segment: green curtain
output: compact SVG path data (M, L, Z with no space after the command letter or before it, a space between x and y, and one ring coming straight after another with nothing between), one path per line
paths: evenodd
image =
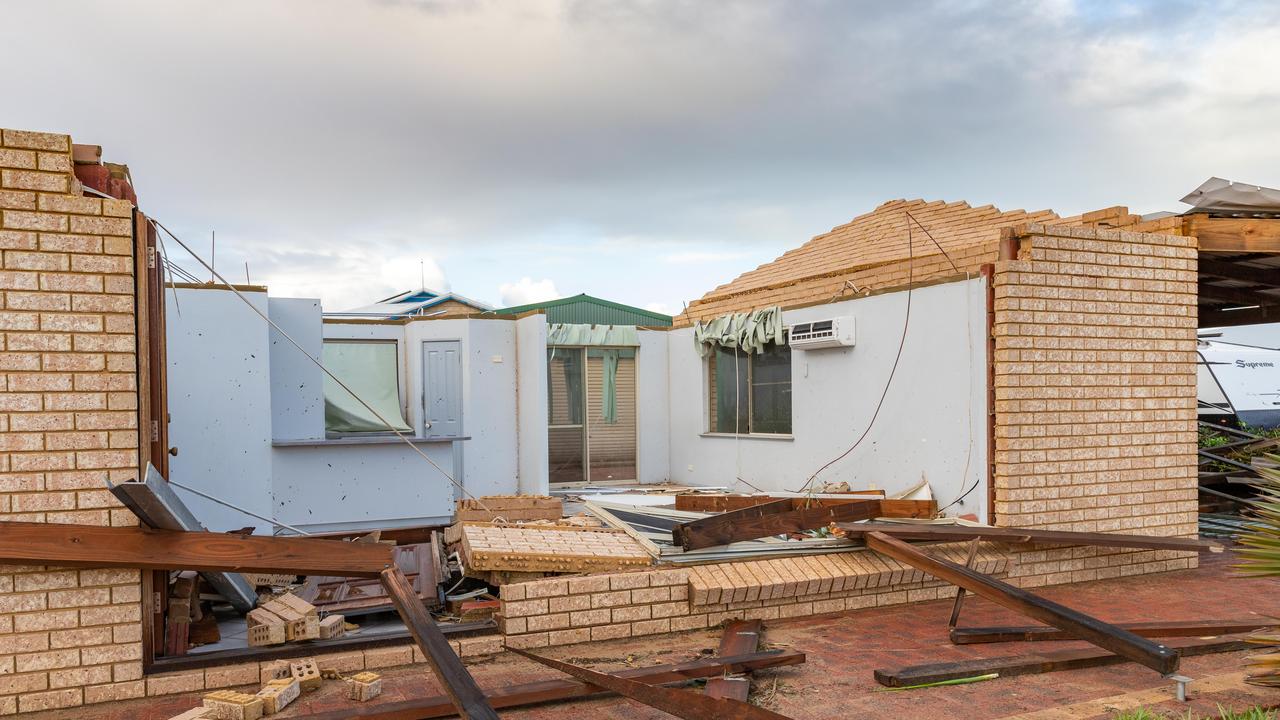
M767 344L785 345L786 341L780 306L774 306L746 313L738 313L721 316L704 323L699 321L694 328L695 345L700 356L706 357L714 347L739 348L748 354L762 352Z
M393 429L402 432L411 432L411 428L405 420L399 397L398 372L398 348L395 342L345 342L327 341L322 346L322 361L325 367L345 384L387 421L383 422L350 393L326 374L323 379L326 432L336 433L389 432Z
M634 325L604 325L549 323L547 327L547 345L552 346L624 346L631 347L639 345L637 329Z
M607 349L602 351L602 410L601 419L608 424L617 424L617 393L616 382L619 357L619 351L614 349Z

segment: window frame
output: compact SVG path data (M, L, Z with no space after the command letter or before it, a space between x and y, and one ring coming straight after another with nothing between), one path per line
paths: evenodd
M704 359L703 378L705 385L704 400L706 404L704 415L706 422L703 436L712 437L742 437L768 439L790 439L794 437L794 414L789 408L788 417L789 431L780 433L755 432L753 418L755 406L754 389L755 357L756 353L745 353L747 374L746 381L746 432L721 431L716 429L716 412L717 404L715 379L717 353L721 350L720 346L713 346L712 352ZM789 343L785 342L780 345L771 342L765 345L788 348L788 388L794 388L794 368L791 359ZM736 359L743 350L737 347L733 349ZM740 398L739 408L736 414L742 416Z
M406 359L400 346L400 340L393 338L360 338L322 337L321 357L323 361L323 347L329 344L371 344L392 345L395 350L396 396L402 419L411 430L398 433L390 429L378 431L356 431L342 432L329 430L326 418L324 432L326 440L353 438L395 437L402 434L414 439L421 437L421 433L414 430L408 400L408 391L401 379L408 374L403 372ZM326 402L322 383L321 396L322 403Z

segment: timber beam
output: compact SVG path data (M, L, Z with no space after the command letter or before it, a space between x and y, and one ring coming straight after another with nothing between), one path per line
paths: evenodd
M951 542L978 539L983 541L1022 544L1074 545L1125 548L1205 552L1222 552L1224 547L1220 543L1192 538L1044 530L1025 528L883 523L838 523L837 526L850 538L860 538L875 532L905 540Z
M148 570L195 570L205 572L251 572L377 578L382 570L392 564L392 550L389 546L299 538L288 538L150 529L137 527L105 527L50 523L0 522L0 563L85 567L121 567Z
M1267 622L1245 620L1173 621L1159 621L1119 623L1115 625L1142 637L1152 638L1171 637L1207 637L1250 632L1267 627ZM1015 626L1011 627L975 627L951 628L950 639L953 644L975 644L1009 642L1054 641L1076 640L1073 636L1056 628L1043 626Z
M1198 213L1184 216L1183 234L1197 237L1199 252L1264 253L1280 253L1280 219L1252 218L1220 218Z
M598 672L510 647L505 649L541 664L568 674L583 682L603 688L628 698L686 720L789 720L786 716L740 701L647 684L623 677Z
M828 505L812 502L802 498L786 498L679 524L672 529L673 541L687 551L776 535L820 528L834 522L852 522L877 517L880 512L878 500L861 500Z
M1123 629L985 575L962 565L933 557L901 540L879 532L870 532L865 539L869 548L997 604L1064 631L1079 639L1087 641L1110 652L1139 663L1166 675L1177 669L1179 661L1177 652Z
M801 664L805 661L804 653L792 650L775 650L731 656L702 658L680 663L620 670L613 675L651 685L684 684L697 679L718 677L724 675ZM452 716L457 713L448 695L439 695L392 702L366 707L352 707L304 716L298 720L421 720ZM501 687L487 692L486 697L492 707L502 709L526 706L541 703L612 695L611 691L576 680L554 679Z
M397 565L381 572L381 583L415 640L460 716L466 720L498 720L498 716L457 654L429 614L411 583Z
M890 687L904 687L993 674L1003 677L1107 666L1128 662L1124 657L1094 648L1084 648L1041 653L968 660L955 662L923 664L888 670L874 670L875 679L882 685ZM1187 657L1248 649L1250 645L1244 638L1217 640L1199 640L1178 644L1175 649L1181 657Z

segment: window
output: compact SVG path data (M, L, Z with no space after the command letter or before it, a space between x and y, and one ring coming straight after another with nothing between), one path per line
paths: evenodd
M708 360L708 377L710 417L709 432L737 434L790 434L792 430L791 415L791 354L789 345L766 344L763 354L750 354L735 348L717 346Z
M375 433L389 433L388 422L399 432L410 432L400 400L398 369L399 365L398 345L393 341L327 341L323 343L322 360L324 366L363 401L376 410L376 414L326 374L324 378L325 418L326 434Z

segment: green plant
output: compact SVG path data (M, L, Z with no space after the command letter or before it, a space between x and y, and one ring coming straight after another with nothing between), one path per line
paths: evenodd
M1241 562L1235 567L1247 576L1280 576L1280 468L1259 466L1255 467L1260 477L1255 483L1258 497L1251 513L1252 517L1238 541L1244 546L1238 553ZM1280 637L1273 629L1250 636L1249 641L1262 647L1264 652L1248 657L1248 682L1258 685L1280 687ZM1280 455L1266 454L1266 459L1280 464Z

